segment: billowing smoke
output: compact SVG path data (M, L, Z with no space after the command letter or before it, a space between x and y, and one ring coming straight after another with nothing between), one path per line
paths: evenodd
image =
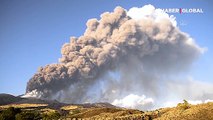
M122 104L120 100L132 94L143 96L139 101L140 104L146 98L145 95L151 100L163 95L164 87L167 80L172 76L187 70L193 62L204 50L198 46L188 34L181 32L177 26L174 16L170 16L159 9L155 9L152 5L147 5L141 8L131 8L128 12L121 7L116 7L113 12L106 12L102 14L100 20L95 19L91 19L86 23L87 28L84 34L78 38L74 37L71 37L70 42L64 44L61 50L62 56L57 64L52 64L39 68L38 72L28 81L26 92L28 94L39 93L38 97L49 99L56 99L63 102L77 103L92 102L108 102L115 103L115 99L120 104Z

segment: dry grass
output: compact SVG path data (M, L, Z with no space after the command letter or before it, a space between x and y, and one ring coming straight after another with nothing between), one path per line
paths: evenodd
M4 105L0 106L1 109L10 108L8 107L21 108L26 108L39 107L44 107L49 105L47 104L11 104L7 105Z
M80 106L74 105L68 105L70 106L65 106L60 109L65 110L73 110L79 108L80 108Z
M46 109L42 109L39 111L46 114L51 113L55 113L56 111L56 110L48 108L44 108Z
M160 110L160 114L162 114L157 118L155 119L158 120L213 120L213 103L209 103L211 102L203 104L195 105L190 105L190 107L186 109L180 109L179 107L175 107L170 109L166 111L164 109Z
M113 119L117 118L116 119L120 117L121 118L130 118L131 116L135 118L137 118L142 115L142 112L138 110L125 109L117 108L88 108L90 109L85 110L87 109L76 109L79 111L75 113L77 114L74 114L70 115L70 118L80 118L97 119Z
M213 102L211 102L203 104L195 105L191 105L185 102L185 103L178 104L177 107L169 108L162 108L157 110L144 112L137 110L120 108L116 108L98 107L100 108L94 107L84 107L80 105L70 105L62 107L61 108L61 109L66 111L70 114L65 114L67 115L63 117L66 119L70 119L74 118L79 119L92 119L96 120L96 119L100 120L104 119L113 120L139 120L137 119L146 120L150 120L148 119L157 120L213 120ZM50 108L49 108L47 104L9 104L11 105L6 105L0 106L0 109L3 109L11 107L20 108L26 110L33 110L38 111L45 114L53 113L57 112L57 110Z
M99 119L118 120L139 120L137 119L148 120L150 119L155 120L213 120L213 103L204 103L206 104L192 105L187 105L188 107L178 105L177 107L171 108L162 108L157 110L145 112L144 114L143 112L136 110L125 109L107 108L89 108L86 110L82 111L82 109L76 109L74 110L79 110L74 114L70 115L69 118L74 118L93 119Z

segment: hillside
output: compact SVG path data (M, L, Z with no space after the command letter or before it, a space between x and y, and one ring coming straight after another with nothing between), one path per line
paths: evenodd
M74 118L81 119L96 119L129 120L167 120L213 120L213 103L211 102L203 104L194 105L190 105L186 100L184 103L178 103L177 107L169 108L163 108L152 111L146 111L146 112L138 110L122 108L114 106L108 103L78 104L68 104L60 103L56 101L52 101L44 100L29 98L23 98L7 95L1 95L0 100L0 103L9 103L11 104L5 104L0 106L0 120L6 117L8 117L8 113L13 113L13 119L62 119L69 120ZM12 110L14 112L7 112ZM9 97L10 99L5 99ZM9 100L10 101L5 101L5 100ZM14 98L14 102L12 102ZM1 100L4 100L3 102Z
M0 105L3 105L12 103L17 102L22 100L22 98L18 97L8 94L0 94Z
M178 106L173 108L164 108L159 110L159 117L158 117L154 120L213 120L213 103L211 102L208 103L195 105L190 105L189 108L183 108Z

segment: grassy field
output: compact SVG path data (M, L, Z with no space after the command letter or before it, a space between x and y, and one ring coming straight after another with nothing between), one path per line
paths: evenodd
M63 106L59 109L50 108L49 109L48 104L13 104L0 106L1 113L0 114L4 113L1 111L7 110L7 109L12 107L17 108L21 108L22 112L31 111L39 113L40 117L47 117L44 119L51 119L55 118L60 119L91 119L95 120L98 119L103 120L101 119L116 120L168 120L213 120L213 103L211 102L203 104L193 105L191 105L186 102L185 103L181 103L176 106L177 107L169 108L163 108L151 111L144 112L139 110L129 109L114 107L108 107L100 105L93 105L90 107L82 105L69 105ZM27 109L30 108L32 109Z
M0 110L2 108L7 108L11 107L18 108L30 108L43 107L48 106L48 104L31 104L26 103L22 104L14 104L4 105L0 106Z

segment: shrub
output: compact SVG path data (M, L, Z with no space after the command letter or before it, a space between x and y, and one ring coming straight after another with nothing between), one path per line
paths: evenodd
M187 102L189 101L183 100L185 102L182 103L178 103L177 107L182 109L185 110L189 108L190 108L190 104Z
M42 116L42 120L58 120L60 118L60 114L57 112L49 112L51 113L43 114Z
M41 116L38 112L34 111L26 111L22 112L18 114L15 116L16 120L40 120L41 118Z
M80 113L80 110L78 109L74 109L76 110L73 110L70 112L72 115Z
M22 111L18 108L11 107L7 108L7 109L2 111L0 115L0 120L14 120L15 119L15 115L21 112Z

